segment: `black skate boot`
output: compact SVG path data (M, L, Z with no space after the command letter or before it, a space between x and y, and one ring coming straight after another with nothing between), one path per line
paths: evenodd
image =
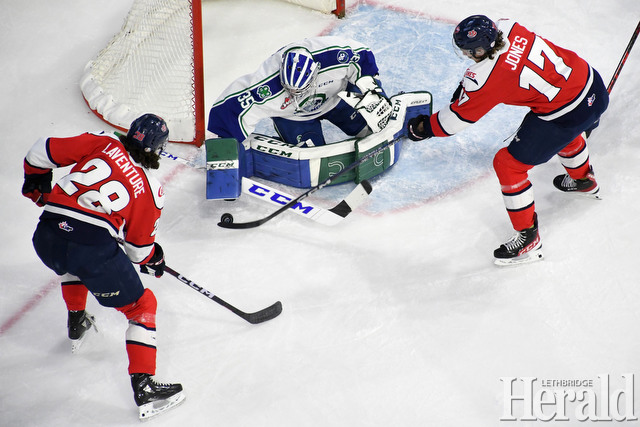
M97 333L97 328L95 325L95 317L83 310L79 311L68 311L68 336L72 341L72 353L78 351L84 340L87 331L93 327Z
M134 399L139 409L139 419L145 420L155 416L171 408L179 405L185 398L181 384L167 384L157 383L150 374L142 373L131 374L131 381L134 394Z
M514 265L536 261L543 259L543 255L541 249L542 246L538 231L537 213L534 217L534 225L530 228L518 232L507 242L494 251L495 264L501 266Z
M593 169L591 166L586 176L580 179L573 179L567 174L556 176L553 181L555 187L564 192L574 192L581 195L585 195L597 199L601 199L599 193L599 187L595 179Z

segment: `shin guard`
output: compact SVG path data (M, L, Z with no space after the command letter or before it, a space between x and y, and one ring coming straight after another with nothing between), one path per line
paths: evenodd
M68 311L80 311L85 310L86 306L88 290L78 278L70 274L66 274L62 276L61 287L62 295Z
M129 374L138 373L147 373L155 376L156 366L156 318L157 302L153 292L149 289L145 289L143 296L133 303L116 309L123 313L129 321L129 326L126 333L126 347L129 360Z
M515 230L521 231L534 225L535 206L533 190L531 183L528 179L528 170L534 166L525 164L517 160L509 153L507 148L503 148L495 155L493 165L501 186L502 193L505 206L510 219Z
M558 154L561 163L564 167L571 178L576 179L580 179L585 177L589 171L590 164L589 163L589 155L585 140L582 135L581 135L576 138L561 151Z

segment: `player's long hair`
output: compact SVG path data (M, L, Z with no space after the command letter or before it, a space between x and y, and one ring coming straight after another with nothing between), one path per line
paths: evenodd
M498 31L494 46L488 51L478 59L479 61L483 60L487 58L492 59L496 56L497 52L503 49L505 45L505 43L502 31Z
M158 169L159 165L160 155L153 152L146 152L130 143L126 135L118 134L120 140L133 159L135 161L145 168L150 169Z

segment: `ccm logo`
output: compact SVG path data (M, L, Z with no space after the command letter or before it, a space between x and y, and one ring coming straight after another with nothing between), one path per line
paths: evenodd
M275 191L262 187L256 184L254 184L247 190L251 193L257 196L267 199L276 204L285 205L291 201L292 199ZM303 214L308 215L313 211L314 207L312 206L305 206L298 202L290 208L296 210L300 210Z

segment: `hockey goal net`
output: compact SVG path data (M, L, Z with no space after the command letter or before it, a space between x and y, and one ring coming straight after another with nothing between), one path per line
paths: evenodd
M104 120L119 129L126 130L134 119L145 113L154 113L164 118L169 128L171 141L201 145L204 139L204 100L202 58L201 0L135 0L120 31L98 55L86 65L80 84L81 91L89 107Z
M126 131L133 120L145 113L154 113L164 118L168 125L170 133L170 141L201 145L205 137L205 123L202 42L202 9L201 0L134 0L131 8L119 33L86 65L80 84L82 94L90 109L105 121L118 129ZM284 0L323 12L344 16L344 0Z
M284 0L290 3L298 4L299 5L326 13L332 13L336 15L341 18L345 16L345 0Z

